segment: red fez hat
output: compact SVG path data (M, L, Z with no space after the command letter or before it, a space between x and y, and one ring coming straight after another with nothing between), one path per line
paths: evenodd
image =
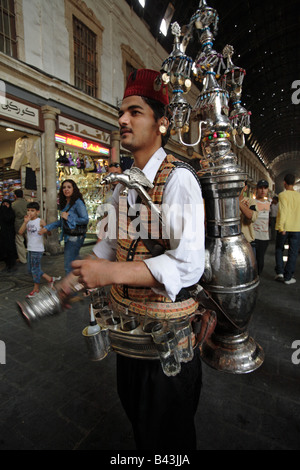
M163 84L160 78L160 73L156 71L148 69L139 69L129 75L127 83L125 90L123 99L129 96L141 96L156 100L164 105L169 105L168 90L167 85Z

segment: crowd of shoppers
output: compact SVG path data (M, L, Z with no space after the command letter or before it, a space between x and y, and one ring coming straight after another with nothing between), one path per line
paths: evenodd
M241 217L241 229L244 234L247 241L251 243L256 257L258 273L260 276L263 270L265 254L270 240L275 241L275 269L276 273L275 280L284 282L287 285L297 283L294 274L298 255L300 248L300 193L294 189L295 181L295 175L291 174L287 174L284 178L283 184L284 190L277 196L273 196L271 202L268 197L269 183L265 180L258 181L256 188L256 195L255 199L244 196L248 193L247 181L240 195L239 202ZM287 248L287 259L284 263L284 253Z
M51 234L51 230L61 228L61 239L64 243L65 272L69 273L72 269L71 264L78 256L86 235L89 218L83 198L74 180L65 180L62 184L59 193L59 203L61 210L60 220L48 225L39 216L40 208L38 202L26 202L21 189L15 190L15 201L3 200L0 207L0 261L6 263L2 273L11 273L17 269L17 260L22 264L27 264L29 273L33 276L34 285L33 289L27 297L34 297L39 291L40 282L42 278L52 285L58 278L50 276L42 271L42 257L44 253L44 234Z
M277 196L273 196L271 202L268 199L269 183L265 180L259 180L256 186L256 197L252 198L245 196L250 192L246 181L239 200L241 215L241 229L247 240L252 245L256 258L259 276L263 272L265 254L270 240L276 241L275 268L276 273L275 280L282 281L286 284L293 284L297 281L294 277L295 266L300 246L300 193L294 190L295 180L295 175L287 174L284 179L284 191ZM39 229L41 236L57 228L61 228L61 238L65 244L65 273L72 272L71 264L73 260L77 259L85 239L88 221L88 215L83 198L74 180L67 180L62 183L59 193L59 200L61 211L60 220ZM10 273L17 270L17 260L22 264L28 263L27 246L27 229L20 231L27 213L27 202L24 198L23 191L19 188L15 193L15 200L12 204L8 199L3 200L0 207L0 260L6 264L1 273ZM121 172L119 164L112 163L109 172ZM284 250L288 246L287 261L284 265ZM104 237L102 227L100 239ZM104 223L101 219L101 228Z

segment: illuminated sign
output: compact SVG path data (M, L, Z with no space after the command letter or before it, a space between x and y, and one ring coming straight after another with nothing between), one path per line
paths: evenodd
M104 147L97 143L90 141L81 139L81 138L73 135L65 134L66 135L55 134L55 141L58 143L68 146L70 146L82 149L84 151L94 152L95 153L109 156L110 151L108 148Z

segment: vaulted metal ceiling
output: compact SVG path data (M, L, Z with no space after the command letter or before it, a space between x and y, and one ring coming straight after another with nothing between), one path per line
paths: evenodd
M285 173L295 173L300 180L300 101L300 68L300 4L298 0L287 0L279 2L272 0L207 0L207 5L217 10L219 17L219 30L214 43L214 49L221 53L225 44L231 44L235 51L233 58L234 64L247 70L243 86L243 103L248 110L252 112L251 123L252 134L248 138L247 144L253 151L253 144L259 150L260 156L276 183L277 190L282 190L282 179ZM191 17L199 7L199 0L146 0L145 8L141 7L138 0L127 0L127 2L140 17L148 24L153 35L169 53L172 49L173 38L169 29L166 37L160 33L160 23L170 2L175 8L171 23L176 21L182 26L189 23ZM200 46L195 39L187 48L186 53L194 58Z

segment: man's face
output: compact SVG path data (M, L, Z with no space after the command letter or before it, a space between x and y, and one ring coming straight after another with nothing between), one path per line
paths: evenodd
M108 171L108 173L117 173L121 174L122 172L120 165L119 164L116 166L109 166Z
M133 152L149 148L153 146L154 142L158 142L161 138L159 130L159 123L155 121L153 110L151 108L140 96L129 96L124 99L119 114L119 123L120 127L121 143L123 147Z
M268 193L268 187L265 186L257 188L257 192L256 190L257 195L257 199L263 199L267 197Z
M122 170L119 164L116 165L118 166L109 166L108 171L108 173L116 173L121 174L122 172ZM118 183L118 181L116 181L112 183L111 182L112 186L116 186Z

